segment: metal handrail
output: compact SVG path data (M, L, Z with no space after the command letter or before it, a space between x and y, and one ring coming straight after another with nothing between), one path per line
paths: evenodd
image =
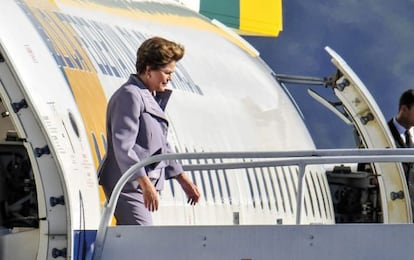
M414 149L405 149L328 149L278 152L217 152L195 153L182 153L157 155L146 159L130 167L121 177L115 186L109 201L105 204L95 243L94 259L100 259L106 235L107 228L115 209L121 191L125 184L129 181L136 171L145 166L165 160L186 160L201 159L205 160L226 159L263 159L254 161L216 163L183 165L184 170L203 170L253 168L284 166L297 166L299 167L296 223L300 223L303 189L302 185L306 167L307 165L345 163L370 162L407 162L414 161Z

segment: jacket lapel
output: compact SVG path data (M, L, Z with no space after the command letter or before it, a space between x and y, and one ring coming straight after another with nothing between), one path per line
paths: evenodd
M144 105L144 110L148 113L156 117L160 118L164 120L168 123L168 121L166 115L150 92L146 89L140 89L141 95L143 99Z
M395 141L396 141L397 148L405 147L406 146L399 133L393 122L393 120L392 118L389 122L388 120L388 125L390 129Z
M148 113L154 116L164 120L168 125L168 121L166 115L163 110L164 110L172 91L170 90L166 90L162 93L157 93L156 98L151 94L145 86L138 78L136 75L132 74L128 80L125 84L131 84L137 86L143 100L144 106L144 110Z

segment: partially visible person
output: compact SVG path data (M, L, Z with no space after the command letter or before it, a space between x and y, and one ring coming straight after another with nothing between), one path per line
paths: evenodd
M397 148L414 148L413 136L414 132L414 89L408 89L400 95L399 104L399 109L397 115L388 121L388 125L394 138ZM403 163L404 172L410 195L411 201L411 205L412 211L414 208L414 167L413 163L408 163Z
M121 86L112 96L108 103L106 120L107 142L107 152L101 164L99 171L99 181L103 188L105 195L109 199L113 189L120 177L133 165L154 155L172 153L172 149L167 141L168 122L164 111L172 91L166 88L175 70L176 64L184 55L184 47L176 43L160 37L153 37L144 41L138 49L136 64L136 74L132 74L126 83ZM118 225L152 225L152 219L151 212L158 210L159 204L159 192L163 187L164 179L176 179L186 194L190 204L194 205L199 201L200 193L198 189L183 171L182 167L175 159L150 165L138 170L122 190L114 214Z

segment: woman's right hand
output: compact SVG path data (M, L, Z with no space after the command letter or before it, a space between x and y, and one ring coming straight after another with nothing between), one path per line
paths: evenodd
M144 200L144 204L147 209L152 212L158 210L159 202L159 197L158 193L148 177L146 176L141 176L143 177L138 177L138 182L142 190Z

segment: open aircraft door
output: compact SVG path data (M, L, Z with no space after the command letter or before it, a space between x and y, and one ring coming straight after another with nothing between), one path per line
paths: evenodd
M341 102L348 116L352 121L359 135L363 148L395 148L395 142L380 109L364 84L343 59L334 51L328 47L324 47L331 57L332 63L337 67L338 71L334 86L334 92ZM380 188L380 195L383 212L383 223L412 223L412 214L410 208L410 199L403 169L401 163L373 163L372 168L373 174L377 176L378 183Z
M63 181L48 140L45 136L44 131L38 123L38 118L32 109L33 105L22 87L17 74L13 69L4 49L0 46L0 177L0 259L47 259L53 256L66 255L66 249L68 245L67 231L68 225L68 216L64 198L66 193L62 185Z
M334 205L342 205L342 209L335 209L337 223L363 222L374 223L412 223L412 216L409 193L402 164L398 162L381 163L364 163L358 164L357 172L351 174L351 168L339 166L332 171L327 171L328 180L331 179L330 183L332 195L335 199ZM336 68L335 73L330 77L321 78L297 76L278 74L274 77L281 83L288 83L310 85L318 85L331 88L339 101L329 101L313 90L308 88L308 93L317 101L333 112L348 125L353 125L358 148L396 148L394 140L380 109L364 84L343 59L332 48L324 47ZM335 186L341 186L337 190Z

